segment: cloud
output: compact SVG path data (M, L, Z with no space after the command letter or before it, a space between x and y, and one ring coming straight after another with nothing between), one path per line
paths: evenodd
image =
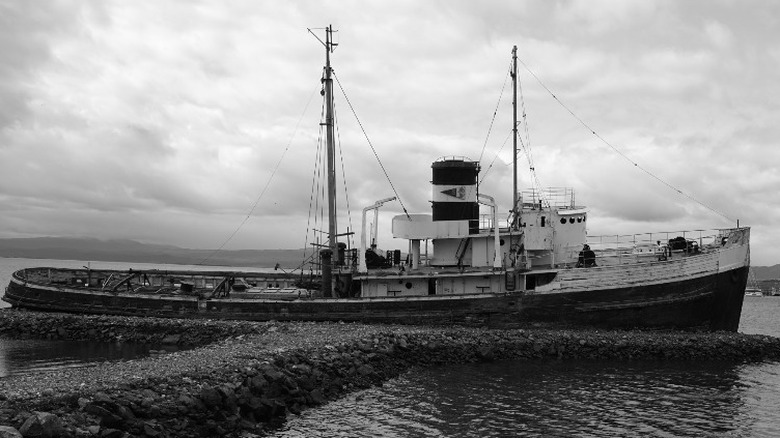
M31 2L16 2L0 4L0 51L3 55L3 61L0 67L0 100L4 103L0 109L0 131L25 121L32 109L28 108L28 101L32 91L29 85L31 77L35 77L38 68L52 58L48 42L49 38L65 34L76 26L76 15L68 3L64 2L47 5Z
M317 225L308 218L310 209L322 216L323 204L311 200L323 173L313 170L321 149L320 79L325 49L306 29L323 38L322 26L333 23L339 45L331 57L335 68L339 147L338 170L340 208L351 210L353 228L359 224L362 207L397 193L410 212L430 212L430 163L442 156L482 157L482 191L497 197L501 211L509 210L512 181L508 68L512 45L550 92L521 66L522 102L529 128L522 138L534 161L520 160L521 189L532 185L531 165L542 185L576 187L578 201L591 207L592 232L633 232L731 225L732 218L755 226L755 235L768 240L777 217L777 148L780 87L772 74L780 65L770 2L754 9L712 2L512 2L493 0L486 5L460 1L253 2L55 2L44 8L29 1L0 5L0 46L7 59L0 68L0 172L0 236L79 235L129 238L194 247L217 247L245 221L230 247L299 247ZM753 252L758 264L780 260L768 244L756 240ZM403 213L400 202L383 207L382 224L389 228L391 215ZM350 223L345 211L339 219L341 229Z
M555 18L563 27L582 28L580 32L596 35L628 29L636 26L637 20L643 21L644 17L652 17L656 14L659 7L663 7L665 2L630 2L615 0L598 0L594 1L570 1L556 2L556 11Z
M725 49L730 48L734 40L733 32L722 24L716 21L706 21L704 28L705 35L716 48Z

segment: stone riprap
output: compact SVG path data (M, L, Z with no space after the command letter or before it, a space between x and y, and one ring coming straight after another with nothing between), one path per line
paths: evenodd
M357 390L381 383L414 367L499 360L579 359L656 360L721 359L735 361L780 360L780 339L768 336L718 333L562 330L529 329L517 330L496 330L455 327L422 327L331 323L206 321L51 314L10 311L0 311L0 331L6 335L107 341L130 340L149 342L169 338L197 348L133 360L102 363L87 367L0 379L0 425L24 436L176 437L193 436L252 436L283 421L287 414L295 414ZM91 332L100 336L81 338L81 334ZM149 332L152 328L162 331L159 335Z
M229 322L206 319L184 319L150 318L34 312L22 310L5 309L0 311L0 334L12 338L24 338L105 342L126 342L150 344L174 344L182 346L197 346L206 344L233 336L262 332L264 326L246 321L235 321Z

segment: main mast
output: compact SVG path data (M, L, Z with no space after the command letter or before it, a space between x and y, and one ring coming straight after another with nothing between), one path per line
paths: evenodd
M340 265L337 237L337 221L336 188L335 149L335 141L333 107L333 90L332 69L330 63L330 54L333 50L336 44L332 43L332 26L326 27L326 38L325 42L326 54L326 61L323 80L326 104L325 111L327 170L328 187L327 188L329 226L328 230L329 246L333 259L334 265Z
M334 280L332 273L335 266L340 266L343 262L338 251L337 228L336 183L335 154L335 137L332 69L330 63L330 55L337 44L333 42L332 25L325 28L326 33L324 42L315 34L309 30L324 46L326 50L326 61L321 81L323 85L322 93L325 99L325 122L320 124L326 126L327 189L328 207L328 248L321 251L322 293L324 297L332 297L334 288Z
M515 45L512 50L512 59L513 61L511 74L513 85L513 130L512 128L513 136L513 199L512 216L513 220L512 227L515 228L518 224L518 203L517 170L517 156L518 152L517 147L517 140L518 136L517 129L517 46Z

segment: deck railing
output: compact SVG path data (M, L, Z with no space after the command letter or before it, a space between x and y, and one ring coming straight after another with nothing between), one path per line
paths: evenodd
M663 256L688 255L693 253L706 252L721 246L723 238L731 231L727 229L711 229L707 230L667 231L641 234L588 236L588 244L596 254L598 264L619 264L658 260ZM683 248L670 246L670 240L680 238L689 243ZM579 252L579 248L574 250Z
M546 187L541 189L536 189L532 188L524 190L519 193L518 204L523 207L532 207L543 203L545 207L558 208L575 208L575 192L573 188L567 187Z

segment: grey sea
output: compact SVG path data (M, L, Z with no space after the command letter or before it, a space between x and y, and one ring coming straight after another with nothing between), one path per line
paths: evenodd
M292 418L274 437L569 437L780 437L780 362L738 363L727 361L664 361L644 362L569 360L520 361L448 366L415 370L375 388L360 392ZM740 329L742 333L780 336L780 297L746 297Z
M282 428L269 435L275 437L537 437L780 437L780 362L743 363L730 361L645 361L532 360L436 367L413 370L378 387L356 393L290 418ZM119 360L145 355L143 349L82 343L77 350L73 344L43 341L13 341L0 339L0 377L17 373L34 373L65 366L85 366L96 360ZM746 297L740 329L742 333L780 336L780 297ZM0 283L7 284L11 271L26 266L81 267L87 262L0 258ZM93 267L144 268L144 264L92 263Z

